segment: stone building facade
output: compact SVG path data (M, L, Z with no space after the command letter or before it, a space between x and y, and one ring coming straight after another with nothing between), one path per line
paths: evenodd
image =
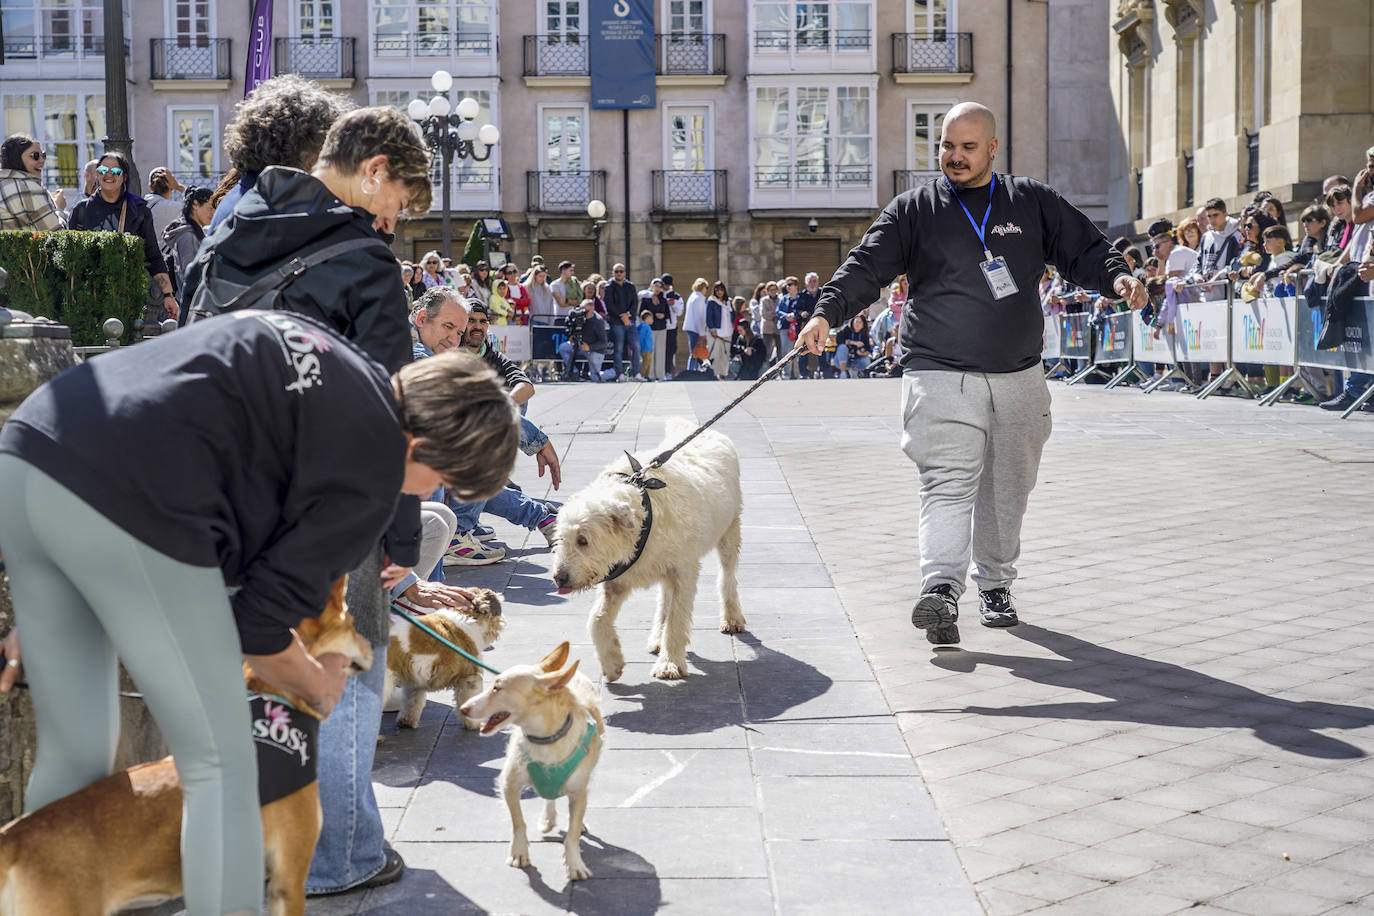
M1105 80L1107 8L1098 0L657 0L657 108L624 113L591 109L587 68L590 0L279 0L274 21L274 72L299 72L365 104L399 104L431 96L430 75L441 68L453 74L452 102L470 95L503 135L487 162L455 162L450 202L457 251L476 217L501 214L514 230L505 252L522 265L536 251L548 261L574 260L580 275L625 259L635 280L669 269L683 285L695 276L725 279L735 293L783 272L832 271L891 196L936 172L940 114L959 100L981 100L999 117L999 168L1050 180L1097 219L1106 220L1104 123L1111 111ZM217 142L242 91L247 40L246 4L216 0L126 0L126 52L135 156L142 172L169 163L185 182L208 183L228 168ZM102 0L5 0L1 99L6 131L32 130L49 146L51 176L70 188L104 132ZM439 243L439 193L432 215L403 223L395 249L411 259ZM607 206L606 223L595 234L585 206L594 196Z
M1353 178L1374 140L1374 4L1371 0L1118 0L1113 13L1110 76L1115 138L1109 190L1109 220L1113 233L1139 234L1151 219L1166 216L1178 221L1210 198L1221 197L1234 209L1251 200L1256 190L1268 189L1282 200L1291 219L1320 192L1321 180L1335 173Z

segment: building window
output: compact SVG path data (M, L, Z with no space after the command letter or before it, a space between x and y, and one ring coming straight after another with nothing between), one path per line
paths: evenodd
M872 0L795 0L791 3L774 0L755 0L753 49L760 52L810 52L859 51L867 53L872 46Z
M757 86L754 91L754 139L753 148L754 186L758 188L855 187L871 188L873 181L872 89L868 86L790 86Z
M175 38L179 47L191 47L211 36L213 17L210 0L173 0L169 6L169 37Z
M103 0L0 0L0 16L3 20L4 31L3 40L6 59L34 59L42 57L75 57L104 54Z
M495 0L447 0L437 3L418 0L372 0L372 17L375 53L378 57L489 55L496 45L492 31Z
M336 25L334 0L299 0L295 7L296 19L295 37L306 39L327 39L334 38Z
M909 9L911 20L911 31L917 33L942 33L953 28L954 12L954 0L913 0Z
M3 99L5 136L23 132L38 138L48 155L45 178L64 188L80 188L82 172L85 162L96 157L101 148L100 140L105 134L104 92L97 94L66 93L20 94L4 94Z
M218 180L217 143L217 111L211 108L171 108L169 112L169 162L172 170L180 181L187 184L204 184Z
M707 30L706 7L705 0L668 0L666 9L667 13L667 34L674 36L695 36L704 34Z

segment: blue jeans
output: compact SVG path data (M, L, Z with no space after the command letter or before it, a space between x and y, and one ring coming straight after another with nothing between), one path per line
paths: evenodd
M457 532L471 531L477 524L479 516L484 511L502 518L529 530L534 530L548 513L547 505L542 501L531 498L523 492L507 486L495 496L483 502L471 503L450 503L458 520Z
M326 893L348 889L376 875L385 865L385 841L384 832L372 787L371 773L382 712L382 696L386 667L386 645L373 645L373 661L370 671L348 678L340 701L320 726L318 755L320 804L323 812L323 825L306 884L307 893Z
M699 335L691 330L685 331L688 342L689 357L687 366L688 370L695 370L700 368L698 360L691 356L695 348Z
M618 375L621 371L622 355L623 351L629 350L625 355L629 360L628 370L623 373L628 376L633 376L639 373L641 361L641 352L637 326L627 326L617 322L610 325L610 329L613 346L612 365Z
M1357 398L1372 384L1374 384L1374 375L1353 372L1348 373L1344 388L1344 392L1348 397Z

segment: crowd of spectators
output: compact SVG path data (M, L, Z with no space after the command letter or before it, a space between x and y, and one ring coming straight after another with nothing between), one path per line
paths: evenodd
M1302 209L1291 227L1283 203L1269 191L1261 191L1235 216L1222 198L1212 198L1176 226L1166 218L1149 223L1142 243L1119 237L1114 243L1138 278L1146 282L1152 301L1142 314L1156 338L1175 333L1181 303L1222 300L1232 295L1244 303L1263 297L1303 297L1308 308L1323 309L1329 293L1338 287L1347 294L1374 295L1374 150L1372 146L1353 182L1344 175L1333 175L1324 180L1321 194ZM1283 398L1332 410L1346 410L1374 380L1360 373L1328 373L1307 367L1237 365L1250 389L1271 392L1296 372L1323 397L1315 398L1294 387ZM1091 322L1127 307L1112 296L1074 286L1050 268L1041 282L1042 310L1047 317L1090 312ZM1179 365L1184 377L1160 382L1163 367L1140 364L1146 374L1134 382L1142 387L1156 382L1161 390L1195 390L1213 381L1227 368L1223 363ZM1220 393L1241 394L1239 385L1224 383Z

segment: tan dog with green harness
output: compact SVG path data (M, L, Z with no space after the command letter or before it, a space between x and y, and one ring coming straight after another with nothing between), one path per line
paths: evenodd
M514 726L497 784L507 804L514 825L508 865L522 869L530 864L528 839L519 799L524 787L531 787L548 802L539 826L546 835L556 828L556 799L565 795L569 798L569 826L564 842L564 860L568 880L581 880L592 876L580 854L580 841L587 804L589 779L600 755L605 729L597 689L590 679L577 672L578 661L566 666L570 643L564 641L535 666L513 666L496 677L485 692L463 704L459 711L466 718L482 720L481 734L490 735L506 723Z

